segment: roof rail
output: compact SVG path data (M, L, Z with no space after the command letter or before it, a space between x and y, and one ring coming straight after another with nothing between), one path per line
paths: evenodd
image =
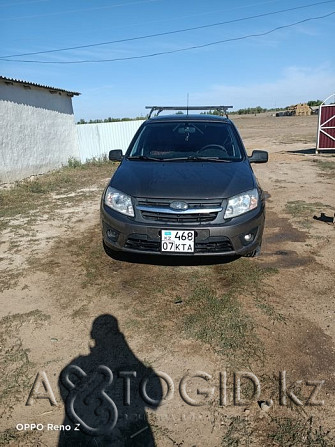
M230 108L234 108L231 106L222 105L220 106L146 106L146 109L151 109L148 118L152 118L151 117L154 111L157 111L157 115L158 115L164 110L175 110L179 111L186 110L188 115L188 111L193 110L216 110L228 116L226 111Z

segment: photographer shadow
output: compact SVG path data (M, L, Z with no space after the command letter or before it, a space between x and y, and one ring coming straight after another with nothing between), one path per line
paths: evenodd
M61 396L64 403L65 415L63 424L65 429L61 431L58 446L63 447L113 446L122 447L156 446L150 425L147 418L146 408L156 409L162 401L162 387L159 378L153 369L143 364L133 353L119 328L117 319L111 315L105 314L96 318L92 324L91 337L96 342L89 355L76 357L62 370L59 379L59 387Z

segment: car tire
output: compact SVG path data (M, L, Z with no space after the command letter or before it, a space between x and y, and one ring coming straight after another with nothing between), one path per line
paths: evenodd
M109 247L105 244L104 240L102 240L103 247L105 252L109 257L113 257L114 254L115 256L115 251Z
M104 239L102 242L104 250L107 256L113 259L113 260L124 261L126 258L127 260L127 254L111 248L105 244Z
M260 256L261 252L261 244L260 244L256 247L257 248L248 253L243 256L245 257L256 257Z

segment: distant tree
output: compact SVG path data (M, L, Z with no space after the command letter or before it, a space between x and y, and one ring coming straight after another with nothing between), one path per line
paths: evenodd
M119 118L115 118L109 117L105 119L101 120L103 119L88 120L90 121L88 122L83 119L79 119L81 120L76 123L79 124L87 124L104 123L119 122L130 121L139 120L143 120L147 119L148 116L137 116L139 117L131 118L127 117Z
M319 100L310 100L312 101L308 101L307 104L310 107L317 106L321 105L323 101Z
M212 111L212 110L205 112L200 112L200 114L211 115L217 116L221 116L223 112L219 110L215 109L215 110ZM232 113L234 112L229 112Z
M236 112L240 115L245 114L255 114L265 112L268 110L265 108L260 107L262 106L256 106L258 107L248 108L240 109Z

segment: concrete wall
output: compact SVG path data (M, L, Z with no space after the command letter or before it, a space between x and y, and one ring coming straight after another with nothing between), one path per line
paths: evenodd
M127 121L106 123L88 124L81 124L77 125L77 128L80 152L80 160L84 162L89 159L96 158L100 158L108 154L111 149L122 149L124 153L135 133L143 122L143 120L135 120L133 121Z
M62 164L67 164L70 157L80 159L78 141L72 106L72 99L66 92L50 91L48 89L18 84L9 85L4 83L0 83L0 183L12 182L33 175L44 173L62 166Z

